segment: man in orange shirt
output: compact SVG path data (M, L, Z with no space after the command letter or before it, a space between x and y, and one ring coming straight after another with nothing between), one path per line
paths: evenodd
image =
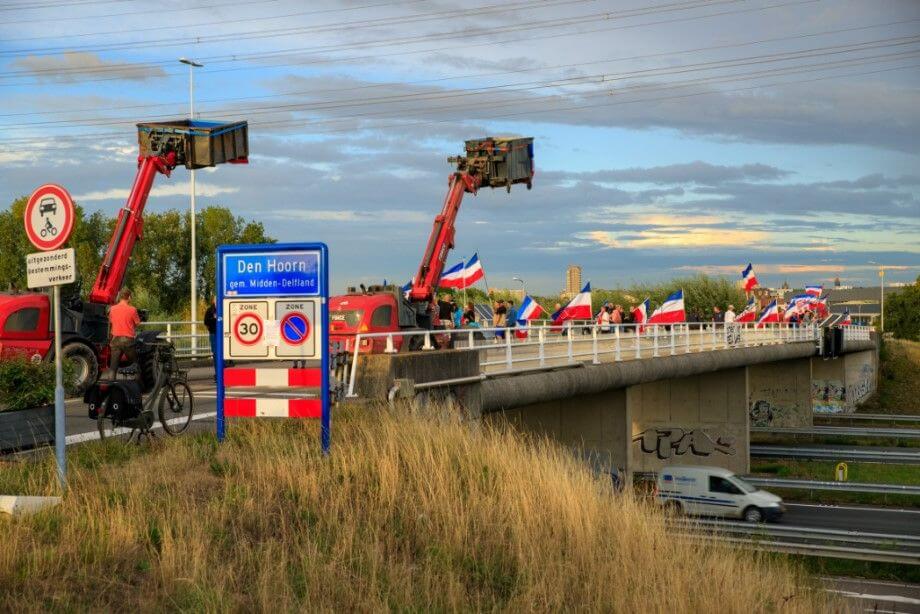
M139 314L135 307L130 304L131 294L130 289L123 289L119 295L119 302L110 308L109 317L111 327L110 354L110 363L111 379L116 379L117 371L123 354L132 365L137 362L135 343L136 327L140 322ZM140 366L136 366L136 378L139 384L142 383Z

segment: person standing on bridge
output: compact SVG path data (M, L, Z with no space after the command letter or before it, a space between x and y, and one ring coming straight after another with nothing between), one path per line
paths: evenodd
M212 359L216 368L217 360L216 353L217 349L216 338L217 333L216 304L216 297L213 297L204 315L204 324L208 332L209 338L209 344L212 355ZM214 380L216 383L216 372L215 370Z
M117 372L123 355L130 364L135 366L135 377L138 383L142 385L142 376L140 367L137 362L136 343L136 327L141 321L137 310L131 303L131 291L125 287L119 294L119 302L111 307L109 311L109 319L111 328L110 351L110 371L112 380L117 379Z
M724 314L724 322L727 324L731 324L735 322L736 316L733 305L729 304L725 313Z

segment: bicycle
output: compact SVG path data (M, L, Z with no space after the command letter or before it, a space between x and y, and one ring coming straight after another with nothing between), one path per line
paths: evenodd
M179 369L175 356L175 348L170 341L158 341L153 343L155 354L156 382L148 397L142 404L142 409L139 414L128 418L119 418L119 411L110 411L110 398L106 398L101 405L97 420L97 425L101 439L123 438L126 443L130 443L137 434L136 443L140 444L141 437L153 438L154 408L164 430L171 436L179 435L187 429L192 420L194 400L192 391L187 382L187 373Z

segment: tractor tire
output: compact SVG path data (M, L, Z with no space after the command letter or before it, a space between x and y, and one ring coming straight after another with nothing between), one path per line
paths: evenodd
M99 366L96 354L91 347L81 342L74 342L63 347L61 355L62 361L69 364L74 371L74 379L67 387L68 394L74 396L80 396L92 385L96 382L99 374Z
M137 367L140 371L141 377L141 387L143 393L148 393L153 389L157 379L158 369L155 353L151 352L139 352L137 356Z

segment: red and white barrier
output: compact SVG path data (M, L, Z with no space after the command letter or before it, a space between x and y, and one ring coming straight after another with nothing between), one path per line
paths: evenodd
M312 369L233 368L225 368L224 373L224 388L255 387L321 387L321 370L316 368Z
M287 399L265 398L244 398L226 397L224 404L224 412L226 417L277 417L300 418L320 418L322 413L322 403L320 399Z

